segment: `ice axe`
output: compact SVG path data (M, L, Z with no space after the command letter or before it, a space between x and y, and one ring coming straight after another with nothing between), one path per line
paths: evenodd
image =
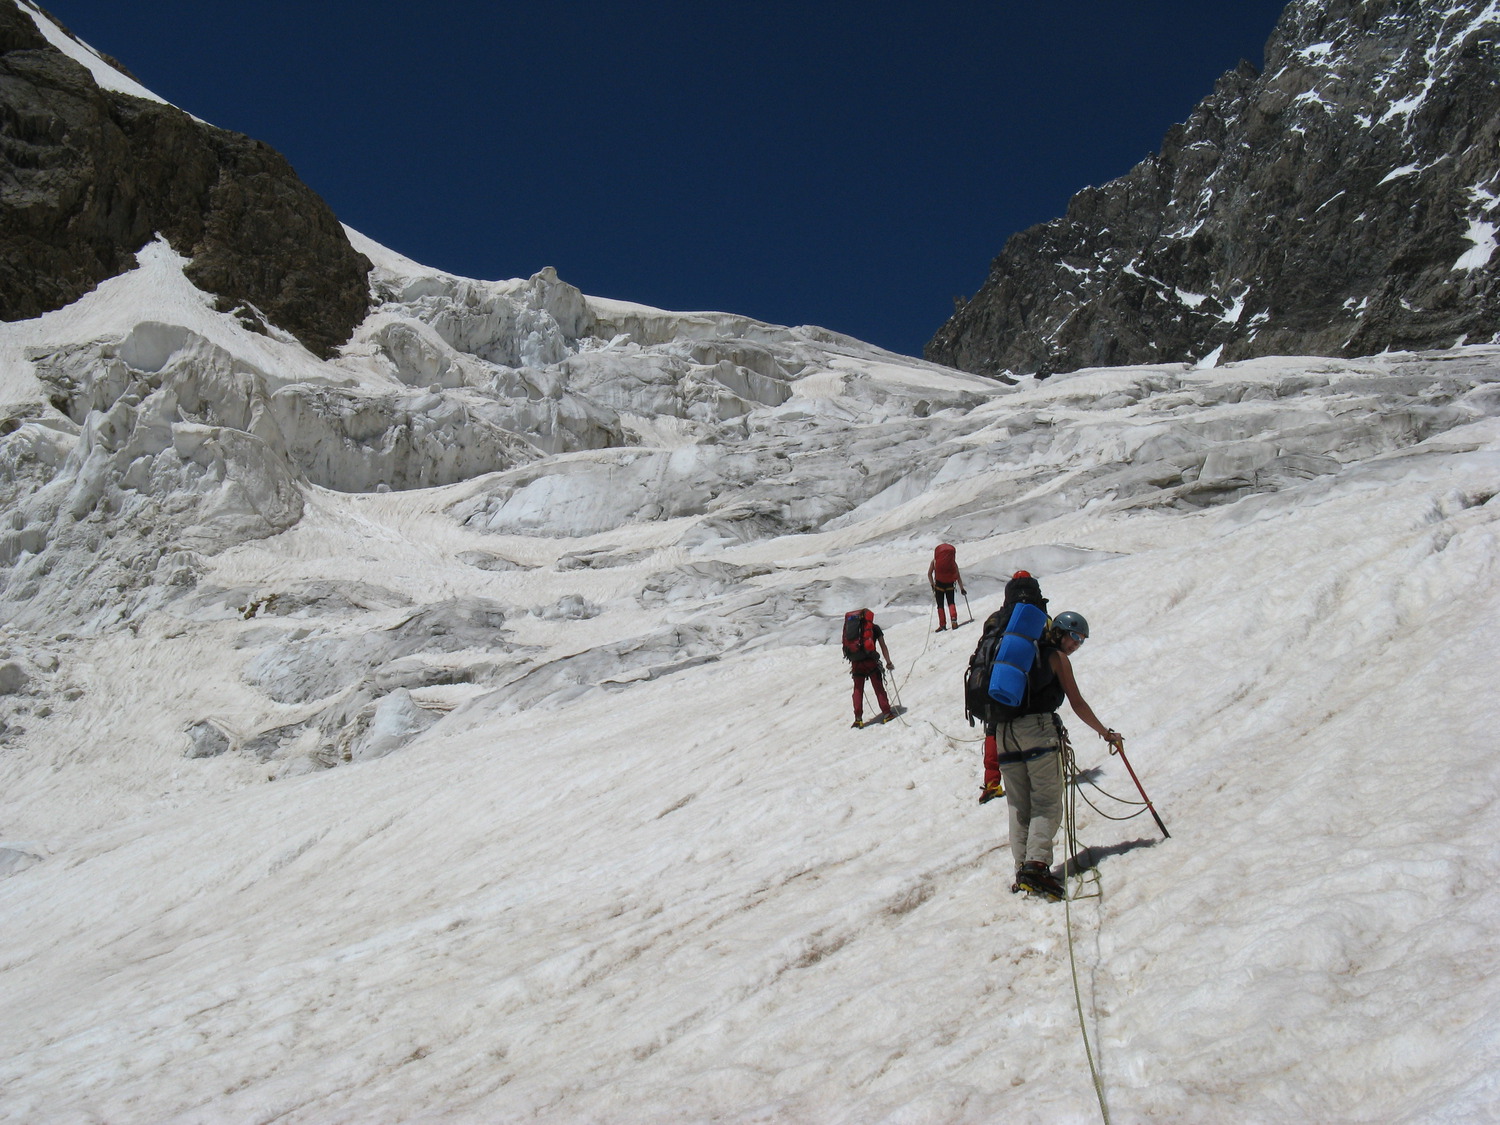
M1111 754L1119 754L1125 766L1142 797L1155 822L1165 838L1170 838L1170 834L1154 807L1129 762L1123 750L1123 737L1114 732L1110 732L1115 736L1108 739Z

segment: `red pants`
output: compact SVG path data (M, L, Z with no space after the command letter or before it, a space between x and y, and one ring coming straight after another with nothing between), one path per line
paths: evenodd
M933 585L937 608L938 624L940 628L944 625L943 617L944 599L946 598L951 625L957 627L957 619L955 601L955 585L938 583Z
M882 714L891 710L884 686L882 674L878 667L874 670L869 672L853 671L853 704L855 719L862 718L864 690L864 683L867 678L871 681L871 685L882 709Z

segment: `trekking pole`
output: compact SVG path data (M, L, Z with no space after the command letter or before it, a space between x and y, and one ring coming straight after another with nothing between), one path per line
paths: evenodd
M968 615L968 621L965 623L972 623L974 620L974 616L967 597L966 591L961 591L965 604L966 612Z
M1162 832L1164 838L1170 838L1170 834L1154 807L1124 753L1123 748L1123 738L1118 741L1110 741L1110 752L1120 756L1158 827Z

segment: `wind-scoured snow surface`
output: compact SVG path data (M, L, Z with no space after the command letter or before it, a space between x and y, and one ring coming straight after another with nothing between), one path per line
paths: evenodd
M1064 906L1012 897L1004 801L978 806L979 734L964 723L958 683L980 626L935 635L924 575L936 542L957 542L975 619L997 609L1004 577L1023 565L1094 630L1074 662L1083 691L1126 748L1173 837L1081 807L1078 836L1101 893L1069 908L1083 1013L1114 1122L1486 1121L1500 1113L1500 821L1495 668L1500 666L1500 349L1097 370L1006 388L824 332L590 300L552 276L489 284L437 274L353 235L375 262L379 308L331 363L214 312L164 245L68 309L0 328L0 707L0 1118L18 1122L1056 1122L1100 1119L1079 1030ZM896 724L850 730L849 680L834 640L844 611L868 604L887 631L905 714ZM1080 722L1071 721L1080 766L1112 794L1134 795L1124 768Z

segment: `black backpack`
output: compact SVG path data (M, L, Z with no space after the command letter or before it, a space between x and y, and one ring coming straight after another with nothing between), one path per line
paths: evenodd
M1040 649L1028 676L1027 696L1018 707L1007 707L990 696L989 687L995 659L1015 607L1021 604L1033 605L1045 613L1047 602L1036 579L1021 571L1006 583L1003 606L985 620L983 631L966 670L964 680L965 713L971 727L977 721L986 725L1008 721L1020 715L1038 710L1054 710L1060 699L1051 706L1037 706L1051 701L1047 681L1057 682L1049 663Z
M842 638L842 649L844 657L852 663L877 659L876 646L874 637L873 612L868 609L860 609L845 614Z

